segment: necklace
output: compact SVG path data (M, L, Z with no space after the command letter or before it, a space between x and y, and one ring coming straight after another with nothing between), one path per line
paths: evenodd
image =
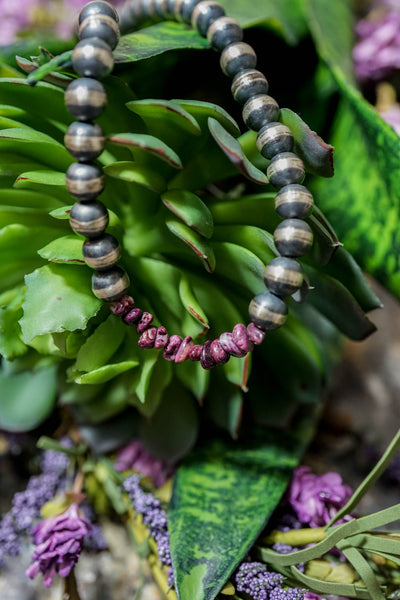
M264 278L267 290L253 297L249 306L250 323L246 326L240 323L230 332L224 332L216 339L197 346L190 336L169 335L164 326L153 326L153 315L135 306L133 298L126 294L130 283L127 273L116 264L121 253L118 241L106 232L109 216L106 207L96 199L105 187L104 174L93 161L104 151L106 139L100 126L92 122L100 116L106 104L106 93L99 80L111 73L114 63L112 51L117 45L120 33L118 12L104 0L95 0L84 6L79 15L79 41L73 52L72 65L79 77L68 86L65 95L66 106L77 120L70 125L65 136L65 146L77 161L70 166L66 175L67 190L78 200L70 211L70 224L75 231L87 238L83 245L83 255L86 263L95 270L92 279L93 294L110 304L110 312L121 317L125 323L135 325L139 336L138 347L162 349L164 359L178 363L188 360L199 361L205 370L226 363L231 356L243 357L264 340L266 331L277 329L285 323L288 311L284 298L296 292L304 282L301 267L296 260L308 251L313 241L312 231L304 219L310 214L313 204L312 194L301 184L305 174L304 164L293 151L293 137L290 129L278 121L280 109L277 103L268 93L268 81L256 67L257 57L252 47L243 41L243 31L238 21L226 16L223 7L214 0L128 0L121 10L121 28L128 30L147 18L174 19L193 26L202 36L206 36L212 48L221 53L220 63L223 73L232 79L231 91L235 100L243 106L243 120L248 127L257 132L257 146L261 154L270 161L267 170L268 181L279 190L275 199L275 208L282 221L274 230L274 241L279 254L265 267Z

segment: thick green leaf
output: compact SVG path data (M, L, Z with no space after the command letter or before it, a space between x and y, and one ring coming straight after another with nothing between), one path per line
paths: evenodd
M173 493L169 508L170 541L176 588L180 600L213 600L236 567L243 559L273 512L285 489L311 433L310 429L299 432L298 438L292 433L264 431L262 435L249 435L247 440L235 445L216 441L209 442L192 452L179 467L174 479Z
M203 49L210 48L207 40L203 38L196 32L191 29L187 29L176 23L172 22L164 22L142 29L137 32L125 35L121 38L117 47L114 53L116 63L123 63L132 62L145 59L162 53L171 50L192 48L193 49Z
M131 381L130 388L132 395L130 398L130 403L137 407L140 412L148 418L152 418L164 396L165 390L172 378L172 369L170 363L162 359L159 352L154 351L152 352L146 351L146 355L142 356L141 368L134 373Z
M218 121L212 118L209 118L208 123L211 134L221 149L238 170L244 174L250 180L261 185L268 183L268 177L263 173L249 161L244 153L240 144Z
M169 210L177 216L187 225L205 237L210 238L213 232L213 222L211 214L207 206L198 196L187 190L172 189L164 193L161 197L164 204Z
M76 235L68 235L58 238L57 238L42 248L38 250L38 254L43 258L49 261L76 264L85 264L82 252L82 239L77 237Z
M182 223L173 219L166 221L166 225L171 233L176 236L189 246L202 262L205 269L210 273L214 270L216 262L213 250L209 243L191 229Z
M184 275L182 275L179 285L179 294L183 305L188 313L200 324L201 328L200 332L205 333L209 328L207 316L198 301L195 295L191 286L190 280Z
M25 372L10 376L0 373L0 428L12 431L28 431L36 427L49 416L54 406L56 398L56 366L52 366L31 372Z
M37 160L46 165L56 170L65 172L73 160L64 146L49 136L41 132L31 129L24 128L18 129L13 128L0 130L0 151L10 151Z
M57 171L43 170L39 170L35 171L26 171L20 174L17 180L17 182L27 181L31 182L45 185L61 187L65 187L66 176L64 172Z
M165 143L151 135L135 133L122 133L118 134L114 134L109 137L109 141L115 144L129 147L150 153L175 168L178 169L182 168L182 164L178 155L169 147Z
M172 101L183 108L194 117L201 127L203 133L209 131L208 123L208 119L211 118L217 121L232 135L236 137L240 134L240 129L235 121L226 110L216 104L202 101L182 99L175 99Z
M73 118L66 109L64 99L64 90L59 87L46 83L41 83L34 87L29 86L26 79L20 79L6 78L0 80L0 96L2 103L16 106L29 112L38 115L43 119L43 108L46 107L46 118L65 123L71 122Z
M81 347L77 355L74 367L77 371L92 371L106 364L120 346L124 338L127 331L126 325L117 317L111 315L97 327L94 332Z
M242 246L229 242L213 242L213 248L218 268L218 273L221 277L229 279L230 283L254 294L260 293L263 289L263 276L265 265L253 252Z
M89 319L96 314L102 303L92 294L90 281L91 275L89 269L83 269L78 266L70 266L51 264L40 268L24 277L27 288L23 306L24 314L20 322L25 341L28 342L38 335L55 332L72 331L85 328Z
M0 299L0 354L8 360L12 360L18 356L24 355L29 348L23 343L20 325L18 322L22 315L23 288L16 288L12 291L12 297L5 299L4 304Z
M104 168L104 172L112 177L141 185L151 190L159 193L166 189L166 181L159 173L149 168L131 161L119 161L108 165Z
M108 364L73 378L75 382L81 384L95 384L104 383L125 372L138 366L139 362L135 360L129 360L118 363Z
M141 117L150 131L156 136L167 142L166 138L177 137L177 128L193 135L201 135L201 130L195 118L176 103L171 101L156 99L148 100L137 100L126 103L127 108Z

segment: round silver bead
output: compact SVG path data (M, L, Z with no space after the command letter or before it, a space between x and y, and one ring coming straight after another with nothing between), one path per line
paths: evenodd
M282 256L295 258L305 255L313 243L313 235L309 226L305 221L298 219L286 219L278 225L274 232L274 242L278 251Z
M89 38L98 38L104 41L111 49L115 48L118 42L120 33L118 25L114 18L104 14L88 15L82 22L79 28L78 35L81 40Z
M85 121L89 120L93 120L97 118L101 115L106 104L107 99L105 91L101 83L95 79L83 77L75 80L70 83L65 92L65 102L69 111L76 119Z
M263 292L254 297L250 303L249 308L249 313L251 321L260 329L264 331L268 331L276 329L282 326L287 319L288 309L284 301L277 296L269 292Z
M80 25L86 18L90 16L105 15L111 17L114 21L118 23L118 14L116 10L112 5L107 2L100 0L95 0L88 3L84 6L80 12L78 21Z
M108 211L102 203L98 202L94 202L92 203L75 203L70 212L70 225L75 232L88 238L95 238L100 236L104 233L109 221Z
M80 161L91 161L98 157L104 149L106 141L102 128L97 124L76 121L72 123L68 128L64 138L64 142L67 149L72 155Z
M193 12L195 7L202 0L175 0L174 15L177 20L186 23L190 25Z
M251 46L244 42L234 42L223 49L220 59L220 65L224 74L229 77L233 77L238 73L246 69L254 69L257 62L257 57L255 52Z
M239 23L231 17L223 16L213 22L210 26L207 32L207 39L213 49L217 51L221 51L231 43L241 41L243 38L243 31Z
M106 234L98 238L91 240L87 240L83 245L82 251L86 263L94 269L103 270L111 268L119 260L121 253L121 249L116 238L109 234Z
M240 104L244 104L251 98L258 95L266 95L268 91L268 83L266 78L260 71L253 69L247 69L238 73L237 73L233 79L231 90L234 99Z
M214 0L203 0L196 5L193 11L191 21L192 27L198 31L201 35L205 37L210 26L215 20L225 15L225 12L222 6Z
M280 188L290 184L301 183L305 175L305 168L303 162L296 154L289 152L284 152L273 157L268 166L267 171L267 176L271 184L275 187Z
M313 196L306 187L298 184L292 184L281 188L275 198L275 210L283 219L292 218L305 219L310 213L313 207Z
M68 169L66 175L66 186L69 192L76 197L82 202L86 202L94 200L104 189L105 185L105 178L101 169L99 169L95 164L77 163L72 163Z
M303 280L302 270L300 264L295 260L284 257L278 257L274 259L266 266L264 274L264 281L270 292L271 292L279 296L289 296L293 294L301 287Z
M126 272L118 266L116 266L111 269L104 271L95 272L92 276L92 289L95 296L105 301L112 302L118 300L127 290L129 286L129 278Z
M280 111L279 107L275 99L265 94L261 94L250 98L244 105L242 115L245 123L250 130L259 131L264 126L270 122L278 119Z
M73 51L72 60L73 67L76 73L82 77L88 77L96 79L100 79L106 76L112 71L114 64L114 59L111 49L106 42L97 38L87 38L79 42L75 47Z
M262 127L258 134L256 142L259 151L265 158L270 159L277 154L284 152L290 152L293 148L294 142L292 134L289 128L283 124L278 122L272 122Z

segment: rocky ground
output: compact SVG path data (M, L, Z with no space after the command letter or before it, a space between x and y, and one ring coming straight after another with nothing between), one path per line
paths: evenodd
M384 449L398 428L400 421L400 311L397 302L379 289L379 294L385 305L384 310L377 311L371 316L379 329L375 335L361 344L347 342L343 363L338 368L318 434L305 459L317 472L336 470L340 472L347 483L354 488L364 477L371 465L371 455ZM84 554L78 564L77 578L82 600L161 600L161 595L151 579L151 575L146 563L137 556L124 529L107 521L104 525L104 531L110 550L95 554ZM63 597L61 583L57 582L51 589L45 590L40 580L32 582L24 576L24 571L29 564L31 549L27 546L20 557L9 561L0 578L0 600L59 600ZM360 507L363 512L371 512L399 502L400 495L398 486L384 478L365 497ZM12 494L23 486L23 478L17 475L12 463L4 456L0 460L0 512L6 510Z

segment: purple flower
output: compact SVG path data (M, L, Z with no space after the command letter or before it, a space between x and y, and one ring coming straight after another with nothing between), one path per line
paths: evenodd
M390 125L391 125L398 135L400 136L400 104L395 104L380 113L380 117Z
M283 575L268 571L266 567L263 563L255 562L243 562L239 567L235 575L235 579L237 591L245 593L249 595L255 600L269 600L271 591L275 588L280 587L284 579Z
M362 20L356 25L356 30L359 40L355 46L353 52L353 56L356 73L360 80L380 80L395 70L400 68L400 7L396 10L390 10L381 12L373 11L368 18Z
M37 525L32 532L33 541L36 547L32 558L33 562L25 574L32 579L40 572L44 575L44 586L49 587L57 573L62 577L66 577L77 562L83 547L84 537L91 533L91 523L84 517L79 514L78 504L72 503L66 512L60 515L46 519Z
M333 472L329 472L321 476L311 473L310 468L306 466L302 466L295 470L289 492L288 500L300 520L311 527L318 527L326 525L346 503L352 494L352 490L347 486L343 484L341 476L337 473Z
M156 487L161 487L172 474L172 469L165 464L162 460L155 458L147 452L142 444L139 440L134 440L119 450L115 464L115 468L120 471L129 470L136 471L142 475L150 477Z
M318 594L308 591L307 591L304 596L304 600L321 600L321 598Z

